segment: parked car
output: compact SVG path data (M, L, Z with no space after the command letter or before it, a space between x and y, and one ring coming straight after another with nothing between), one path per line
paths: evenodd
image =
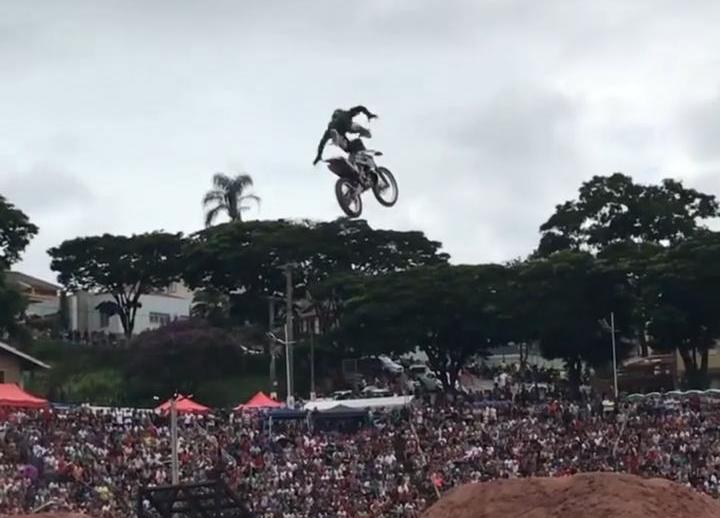
M386 370L394 374L400 374L404 372L404 367L387 356L385 355L381 355L377 357L381 363L382 367Z
M424 374L421 374L417 376L418 381L420 382L423 389L430 392L439 391L443 389L443 385L441 381L437 378L433 372L429 371Z
M353 395L353 391L351 390L340 390L333 392L331 395L331 399L338 400L343 400L352 399Z
M363 397L373 398L382 397L389 397L393 395L392 392L386 389L376 387L376 386L371 385L364 388L362 392Z

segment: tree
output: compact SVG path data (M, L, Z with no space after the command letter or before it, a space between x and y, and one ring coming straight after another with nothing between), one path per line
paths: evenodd
M643 356L649 353L647 339L649 318L645 295L648 289L647 266L654 255L664 247L676 244L705 230L699 221L719 215L718 203L714 196L686 188L679 182L667 178L659 185L634 183L631 177L618 173L607 176L596 176L580 186L578 198L557 206L555 212L540 228L542 235L536 256L546 257L563 250L588 251L603 259L608 268L624 275L628 284L632 314L630 323L635 340Z
M6 281L3 273L0 269L0 338L14 338L21 328L20 321L24 313L27 303L20 292L9 286Z
M247 194L247 190L253 186L253 180L251 176L246 174L241 174L231 177L221 173L218 173L213 176L213 182L214 188L206 193L203 202L203 206L207 209L205 223L206 227L210 227L221 212L225 212L232 222L242 221L242 212L249 210L249 206L242 204L247 201L253 201L258 204L261 202L260 198L253 194Z
M650 320L647 295L649 289L652 289L652 281L649 277L649 270L655 258L664 249L661 245L649 242L637 242L628 241L610 244L597 254L600 260L599 266L608 271L624 277L629 298L630 319L629 323L633 331L634 339L639 346L641 355L646 357L649 353L648 328Z
M114 312L119 316L126 338L132 337L136 317L142 295L167 287L170 283L179 279L182 263L183 237L179 234L155 232L129 236L106 235L71 239L48 251L52 259L51 269L57 272L59 282L68 290L111 294L114 304L113 308L104 307L103 311Z
M191 317L207 321L216 326L222 327L228 324L230 317L230 297L221 291L211 288L205 288L195 292L193 299L193 303L190 311Z
M6 282L4 272L17 261L31 240L37 234L38 229L21 210L17 208L0 194L0 338L14 338L20 333L22 327L19 322L23 315L27 302L20 293Z
M440 243L429 240L422 232L403 232L372 229L364 220L341 219L330 222L257 221L225 224L207 229L192 236L187 246L184 279L191 288L211 288L230 295L234 317L257 324L267 322L267 296L283 297L285 293L286 282L283 267L292 263L295 298L307 298L318 304L326 302L325 295L334 293L320 286L336 275L375 275L412 268L423 265L445 264L448 256L439 252ZM327 322L333 321L336 316L328 315Z
M215 394L209 386L213 382L225 380L242 375L255 357L247 354L263 336L248 330L232 333L197 318L171 323L156 330L145 331L134 337L130 344L124 371L131 400L149 402L154 395L164 395L176 392L195 395L199 400L220 404L237 403L237 394Z
M580 186L578 198L556 206L555 212L540 228L542 235L537 254L544 257L558 250L581 250L598 251L610 245L623 242L669 244L676 243L703 229L697 221L719 216L718 203L714 196L686 188L678 181L666 179L659 185L635 184L631 177L618 173L607 176L596 176Z
M418 347L428 355L430 365L448 390L455 390L460 371L470 358L477 354L483 354L493 347L506 344L512 333L512 299L510 291L510 270L502 266L489 264L476 266L451 266L423 267L401 272L394 272L366 280L358 291L357 296L349 301L337 333L337 339L358 354L405 353Z
M628 326L628 297L625 278L618 272L605 268L589 253L567 251L554 254L548 258L533 259L521 266L518 278L525 300L523 308L525 324L529 328L531 336L539 342L543 356L565 360L570 387L576 395L580 387L583 365L598 367L608 364L612 358L611 336L604 324L610 317L611 312L615 313L618 353L618 358L622 358L630 348L631 342L626 339Z
M18 209L0 194L0 270L6 269L19 260L21 254L38 231L38 227L31 222L25 213Z
M720 232L703 232L658 254L650 267L651 284L647 294L650 319L649 330L656 348L679 352L685 366L687 381L693 387L706 387L708 382L708 352L720 338L720 296Z

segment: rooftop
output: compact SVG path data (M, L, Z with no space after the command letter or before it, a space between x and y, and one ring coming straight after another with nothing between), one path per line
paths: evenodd
M9 271L5 273L6 278L9 282L37 289L58 292L62 287L46 281L17 271Z
M43 362L3 342L0 342L0 354L4 352L18 358L25 363L37 367L45 369L50 369L51 367Z

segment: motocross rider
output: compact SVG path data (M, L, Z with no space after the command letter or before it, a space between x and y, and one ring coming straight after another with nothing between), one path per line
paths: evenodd
M377 115L369 111L366 107L360 105L347 110L336 109L333 113L331 119L324 134L319 144L316 157L313 162L315 166L321 159L324 148L328 140L332 139L334 143L344 151L348 153L348 158L352 165L356 167L352 156L357 152L365 150L365 146L360 138L349 139L347 134L356 134L360 137L370 138L371 135L368 129L352 121L355 117L362 113L370 120L377 118Z

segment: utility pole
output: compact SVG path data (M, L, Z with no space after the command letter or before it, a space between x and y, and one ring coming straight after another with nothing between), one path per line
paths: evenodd
M294 403L294 371L293 367L294 363L293 358L293 293L292 270L292 264L287 264L284 269L286 280L286 320L285 331L286 353L287 389L287 402L288 406L292 407Z
M616 348L615 325L614 312L611 312L611 324L612 346L613 367L614 389L614 395L617 403L618 397L618 378L617 365Z
M171 473L172 485L177 485L179 482L178 443L177 416L177 402L178 396L173 394L171 401L170 409L171 429Z
M310 373L311 379L310 400L314 401L316 397L315 382L315 349L314 345L315 325L315 320L313 319L310 332Z
M278 391L278 386L276 368L275 348L276 344L275 340L269 337L270 368L270 376L271 396L273 399L277 399ZM275 300L273 296L268 297L269 321L269 326L268 331L272 334L275 324Z

